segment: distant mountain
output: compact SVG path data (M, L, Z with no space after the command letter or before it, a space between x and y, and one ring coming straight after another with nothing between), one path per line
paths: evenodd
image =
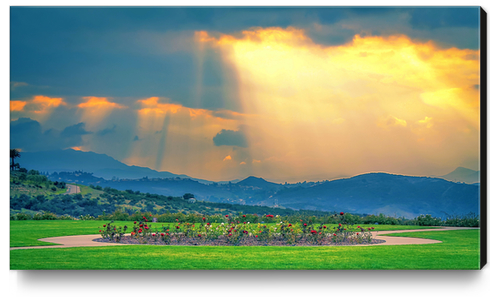
M294 209L302 206L306 209L327 209L331 211L345 211L361 213L382 213L389 215L404 216L408 218L417 216L421 214L431 214L439 217L448 214L466 214L470 212L479 213L479 201L480 189L479 185L460 184L437 178L417 177L380 173L370 173L349 178L330 181L306 188L290 188L279 192L272 197L260 203L260 205L273 205L277 199L281 205Z
M265 206L277 206L297 209L332 211L339 211L368 214L380 214L410 218L423 214L429 214L439 217L447 215L464 215L471 212L479 214L479 202L480 188L479 184L472 184L456 183L437 178L417 177L379 173L370 173L349 178L323 182L288 185L271 183L261 178L249 177L239 182L220 184L216 183L205 184L186 178L147 178L135 180L106 180L92 177L78 173L65 173L49 176L53 180L97 185L123 190L130 189L144 193L154 193L169 196L182 196L186 193L193 193L198 200Z
M174 174L170 172L153 170L149 168L136 166L130 166L118 161L111 157L104 154L99 154L92 152L88 152L78 151L70 149L60 150L36 152L22 152L19 161L22 167L50 173L57 172L69 172L80 171L92 173L95 176L110 180L114 177L121 179L137 179L145 177L152 178L173 178L177 177L184 178L192 178L186 175L182 175ZM199 179L194 179L206 184L212 182Z
M267 181L265 179L252 176L250 176L245 179L236 183L236 184L240 186L251 187L259 188L261 189L272 188L280 186L280 184L275 183Z
M440 177L442 178L450 181L467 183L470 184L475 183L479 183L480 181L480 171L477 171L462 167L459 167L452 172Z
M160 172L144 167L126 165L106 155L72 150L61 150L46 152L22 152L19 161L21 167L50 173L50 179L60 181L97 185L123 190L130 189L144 193L152 193L170 196L181 196L187 193L193 193L198 200L255 205L289 207L287 208L332 211L346 211L356 213L381 213L388 215L404 216L410 218L423 214L439 216L458 214L479 213L479 202L480 188L479 183L469 184L479 181L479 172L464 168L459 168L442 178L418 177L379 173L370 173L342 179L311 183L283 184L274 183L259 177L251 176L237 182L214 182L196 179L183 175L179 175L168 172Z

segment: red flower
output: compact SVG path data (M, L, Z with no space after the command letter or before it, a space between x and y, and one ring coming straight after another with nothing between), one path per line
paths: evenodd
M376 228L373 227L370 229L374 230Z
M312 235L313 234L316 234L318 232L315 230L311 230Z
M247 216L245 215L241 216L245 218Z
M232 236L231 232L229 235L228 233L228 236Z
M142 218L146 220L146 217L144 217Z
M103 227L106 227L106 225L103 225Z
M339 227L342 227L342 225L343 224L339 223Z
M176 225L176 229L179 229L181 227L177 226Z
M134 221L134 225L135 224L138 222Z
M290 230L293 231L293 229Z
M143 227L146 229L149 229L149 227L147 226Z
M258 237L258 235L254 236L257 237Z
M153 233L152 236L155 236L157 234Z
M208 225L210 225L209 221L207 224Z
M228 217L228 215L225 215L225 217Z
M262 230L260 230L259 233L262 233Z
M99 232L102 232L100 229Z
M304 222L304 226L307 226L306 222L305 224Z
M166 234L162 233L161 232L161 236L164 236Z
M359 235L359 233L355 234L358 235Z
M143 227L142 223L141 225L140 223L139 227Z
M201 219L204 221L207 219L204 217Z
M337 236L334 232L333 236Z
M344 213L342 212L340 212L340 215L344 215Z
M192 227L195 227L195 225L192 225Z
M198 234L198 237L201 237L201 234Z
M326 229L326 226L324 224L323 228Z
M357 228L360 228L360 226L357 226Z
M141 233L142 231L141 227L138 231L138 233Z
M178 219L175 220L178 221Z
M152 217L151 213L149 216Z
M291 227L292 225L293 224L289 224L288 227Z
M243 224L246 224L246 222L243 222Z

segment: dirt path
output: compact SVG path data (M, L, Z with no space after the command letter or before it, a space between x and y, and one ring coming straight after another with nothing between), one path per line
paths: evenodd
M63 194L73 194L80 193L80 188L79 186L67 184L67 186L66 184L67 189L66 193Z
M98 234L93 235L82 235L70 236L54 237L39 239L40 241L59 244L60 245L46 246L16 247L11 247L10 250L23 249L48 248L86 247L115 246L120 246L124 244L100 242L92 241L102 237ZM439 229L426 229L404 230L380 231L373 231L373 238L384 240L386 242L373 245L366 244L360 245L348 245L351 246L371 246L394 245L423 244L441 243L441 241L428 239L405 237L400 237L384 236L382 235L393 233L418 232L433 231L463 230L464 229L479 229L477 228L455 227L446 227Z

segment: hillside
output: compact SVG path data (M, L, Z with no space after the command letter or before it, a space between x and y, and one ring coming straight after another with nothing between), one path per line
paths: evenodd
M469 184L478 183L480 182L480 171L477 171L462 167L459 167L452 172L443 176L440 177L447 180L449 181L460 182L461 182Z
M273 205L275 200L279 200L282 206L294 208L300 205L306 206L305 209L318 209L334 211L343 210L353 212L372 213L370 214L383 213L389 215L405 216L409 218L423 214L442 216L446 214L465 214L470 212L479 213L479 185L460 184L437 178L415 177L382 173L371 173L357 176L351 178L336 180L311 187L302 189L299 188L281 192L262 202L261 205Z
M106 180L93 177L84 181L78 176L64 173L56 176L50 176L51 179L70 182L76 179L81 183L98 185L102 187L109 187L121 190L130 189L137 191L172 196L181 196L186 193L193 193L198 200L242 204L248 205L279 206L294 209L305 209L325 211L346 211L358 213L382 213L386 215L401 216L412 218L422 214L430 214L436 216L441 216L459 214L466 214L470 212L479 213L479 184L471 185L451 182L439 178L415 177L382 173L371 173L343 179L314 183L286 185L272 183L260 178L250 177L237 183L217 184L203 184L193 180L178 178L164 179Z
M104 154L99 154L92 152L88 152L78 151L70 149L60 150L34 152L22 152L20 160L21 166L27 168L49 173L58 172L68 172L81 171L93 173L95 177L100 177L106 179L111 179L115 177L123 179L136 179L145 177L152 178L172 178L177 177L186 178L190 178L189 176L170 173L171 172L153 170L149 168L136 166L130 166L118 161L111 157ZM205 183L211 183L208 181L195 179Z
M119 209L124 209L129 215L138 211L159 214L168 213L201 214L211 215L216 214L236 214L241 213L262 215L267 214L281 215L302 214L322 216L330 214L329 212L315 211L298 211L290 209L225 203L216 203L205 201L199 201L193 198L185 199L181 196L170 196L151 193L145 193L135 190L119 190L107 187L103 188L99 185L84 186L78 183L81 192L77 194L67 195L65 182L57 181L50 181L44 176L35 171L30 172L30 174L23 174L19 172L11 172L10 213L46 211L60 215L69 215L75 217L83 215L99 216L105 213L111 213ZM76 178L88 178L92 175L78 172L72 175ZM187 178L187 182L198 183ZM101 179L92 177L92 181ZM33 190L27 193L23 189Z

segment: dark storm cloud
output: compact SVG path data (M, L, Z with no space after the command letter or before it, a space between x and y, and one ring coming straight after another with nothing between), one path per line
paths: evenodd
M31 96L39 94L62 97L77 96L128 97L142 98L155 96L166 97L187 107L216 110L225 109L240 111L238 99L228 97L237 93L232 84L234 72L221 63L219 53L208 53L201 62L196 59L196 46L193 42L194 31L207 31L231 34L255 27L295 27L305 29L307 34L317 43L328 45L338 45L351 41L354 35L369 29L372 35L392 34L394 30L422 40L431 40L462 48L478 48L478 7L468 8L402 8L388 7L362 8L340 7L235 7L220 8L148 7L119 8L97 7L10 7L10 79L14 82L24 82L27 86L11 88L11 99ZM446 28L457 28L474 29L471 34L440 31ZM350 24L366 17L366 22L353 29ZM199 82L201 76L201 94L196 94L196 86ZM405 23L400 23L398 16L407 16ZM195 70L202 61L202 74Z
M432 8L428 7L426 8L416 8L412 10L410 23L416 28L421 29L432 29L444 27L459 27L478 28L479 24L479 7L434 7Z
M44 132L40 123L29 118L22 118L11 122L10 129L10 148L18 148L27 151L37 151L48 150L63 149L84 144L81 136L92 133L85 130L85 123L80 123L67 127L60 131L56 129L49 129Z
M228 130L222 129L214 138L213 136L213 141L216 146L220 146L224 145L231 146L246 147L248 146L245 134L240 130L236 131L232 130Z

